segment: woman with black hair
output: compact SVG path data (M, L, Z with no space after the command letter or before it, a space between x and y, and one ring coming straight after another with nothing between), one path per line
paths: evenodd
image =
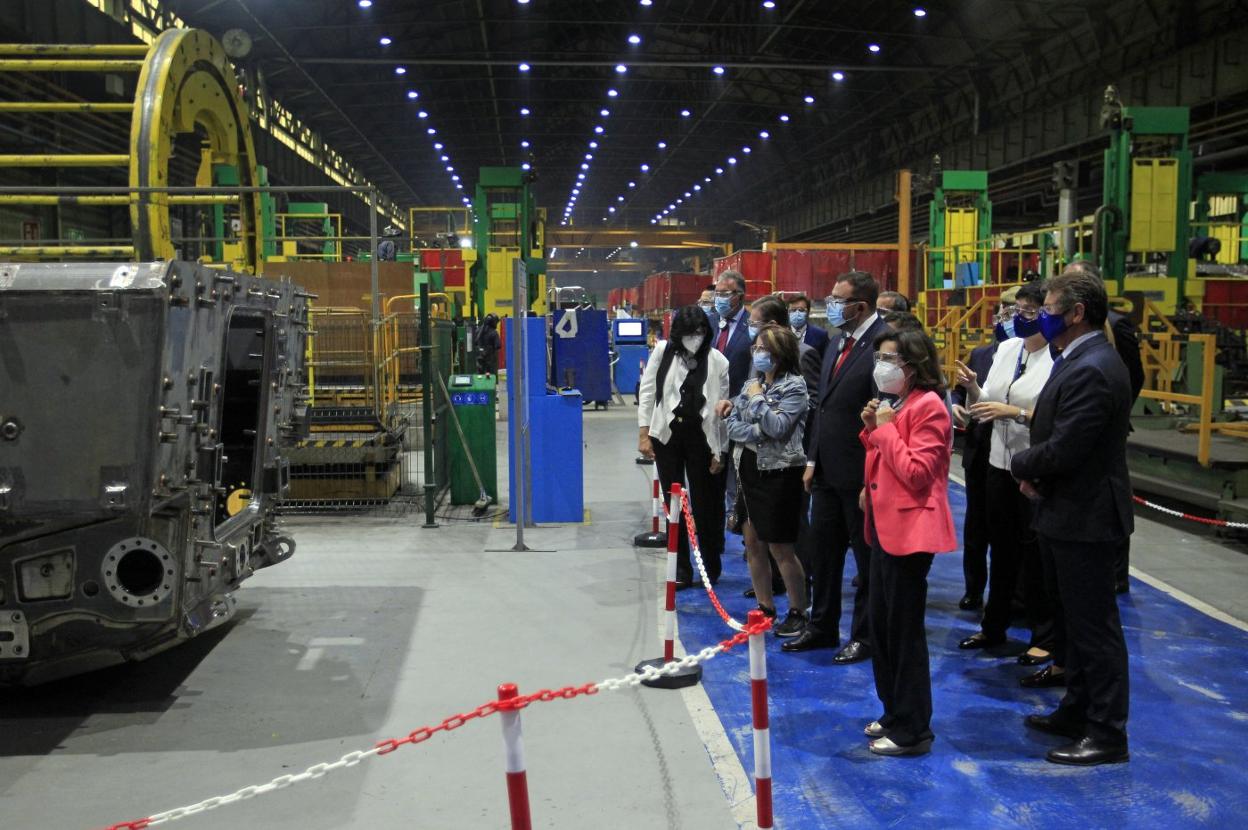
M882 716L865 727L871 753L888 756L924 754L933 742L930 670L925 627L927 576L935 553L956 550L957 542L947 494L952 424L943 396L944 384L936 349L923 330L905 329L883 333L875 340L874 384L884 398L870 400L862 411L860 439L866 449L864 486L859 498L865 517L865 537L872 546L869 575L869 621L873 646L871 655L876 689L883 708Z
M727 358L712 347L712 332L707 316L698 305L682 307L673 313L669 340L657 342L641 378L639 394L639 452L645 457L655 459L663 494L669 493L672 482L687 484L700 547L708 578L714 583L719 579L724 541L725 478L722 474L727 438L724 422L716 416L712 408L729 393L729 366ZM677 589L687 588L694 583L685 524L680 521Z

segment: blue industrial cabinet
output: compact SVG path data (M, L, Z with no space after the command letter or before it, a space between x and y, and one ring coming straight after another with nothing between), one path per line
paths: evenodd
M606 405L612 397L611 384L608 323L606 312L592 309L557 309L552 313L551 348L551 386L562 389L575 389L580 391L584 401Z
M637 394L641 375L649 358L649 349L647 343L647 320L634 318L621 318L613 321L612 331L615 350L617 357L614 368L614 377L616 389L622 394Z
M546 385L546 317L525 318L528 343L528 394L531 460L531 490L529 494L532 520L537 523L555 523L582 522L584 517L584 449L582 412L583 398L579 391L551 392ZM514 320L506 319L508 366L516 366L515 353ZM515 446L508 440L509 493L515 493L516 462ZM509 377L507 386L509 428L516 416L514 386ZM514 499L509 498L509 521L516 522Z

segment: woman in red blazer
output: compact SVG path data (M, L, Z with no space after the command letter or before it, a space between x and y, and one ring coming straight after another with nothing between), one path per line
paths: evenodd
M952 423L943 396L944 385L935 346L922 330L888 331L876 340L875 384L881 394L896 401L874 399L863 409L861 440L866 448L865 485L860 498L866 521L866 539L871 545L869 609L874 679L884 714L865 728L871 752L882 755L917 755L929 751L934 736L929 726L932 712L930 674L925 625L927 576L935 552L954 551L958 546L947 495Z

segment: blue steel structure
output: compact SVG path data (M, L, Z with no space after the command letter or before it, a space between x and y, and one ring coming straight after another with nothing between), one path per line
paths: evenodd
M547 321L545 317L529 317L524 319L528 344L526 368L528 380L528 395L531 474L528 490L532 521L536 523L580 523L584 517L584 451L582 397L580 391L552 391L545 382L547 357L545 345ZM515 319L504 320L509 371L518 363L515 353ZM517 472L515 446L508 443L509 491L514 493ZM516 418L516 404L513 383L508 383L508 418ZM509 522L517 521L514 505L509 498Z

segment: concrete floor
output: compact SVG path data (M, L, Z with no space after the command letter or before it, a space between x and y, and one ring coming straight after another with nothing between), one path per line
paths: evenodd
M416 513L403 518L315 517L287 521L300 546L293 560L255 576L239 593L241 613L235 624L149 661L38 689L0 694L0 826L91 828L140 817L267 780L439 721L491 699L499 682L517 682L522 692L625 675L638 660L658 655L658 592L662 552L632 549L631 537L647 525L648 471L634 465L635 413L631 406L586 415L586 500L592 523L528 531L531 553L512 553L513 527L451 521L426 531ZM734 748L748 745L748 713L714 691L741 680L741 652L707 664L708 692L625 691L535 705L523 713L535 826L577 828L635 824L672 828L749 827L750 793ZM499 720L491 718L327 777L179 822L189 828L508 827ZM1248 556L1195 529L1152 522L1140 507L1134 566L1238 619L1248 618ZM700 648L728 634L715 620L685 630L686 646ZM815 801L841 804L845 783L828 778L824 795L809 790L821 779L802 778L801 785ZM682 626L707 603L702 595L681 594ZM800 813L787 827L837 826L837 818ZM772 702L776 720L795 713L810 702L777 699ZM887 825L889 817L858 811L839 815ZM740 580L745 566L736 557L725 577ZM791 721L788 741L806 733ZM1221 687L1233 698L1244 699L1241 689ZM851 666L858 686L870 679ZM857 761L837 773L853 776Z
M510 553L515 528L455 521L427 531L416 513L403 518L316 517L287 520L299 549L290 561L254 576L238 593L241 612L234 625L144 663L0 697L0 827L91 828L145 816L302 769L470 709L493 698L499 682L516 682L522 692L628 675L639 660L660 655L657 608L662 552L633 549L631 541L647 511L648 473L635 466L635 413L630 409L586 414L588 457L585 490L593 524L527 531L531 553ZM725 786L748 798L739 778L721 783L681 692L641 689L535 705L522 713L535 826L575 828L633 823L668 828L738 827ZM508 827L500 722L495 716L312 782L178 822L190 828Z

